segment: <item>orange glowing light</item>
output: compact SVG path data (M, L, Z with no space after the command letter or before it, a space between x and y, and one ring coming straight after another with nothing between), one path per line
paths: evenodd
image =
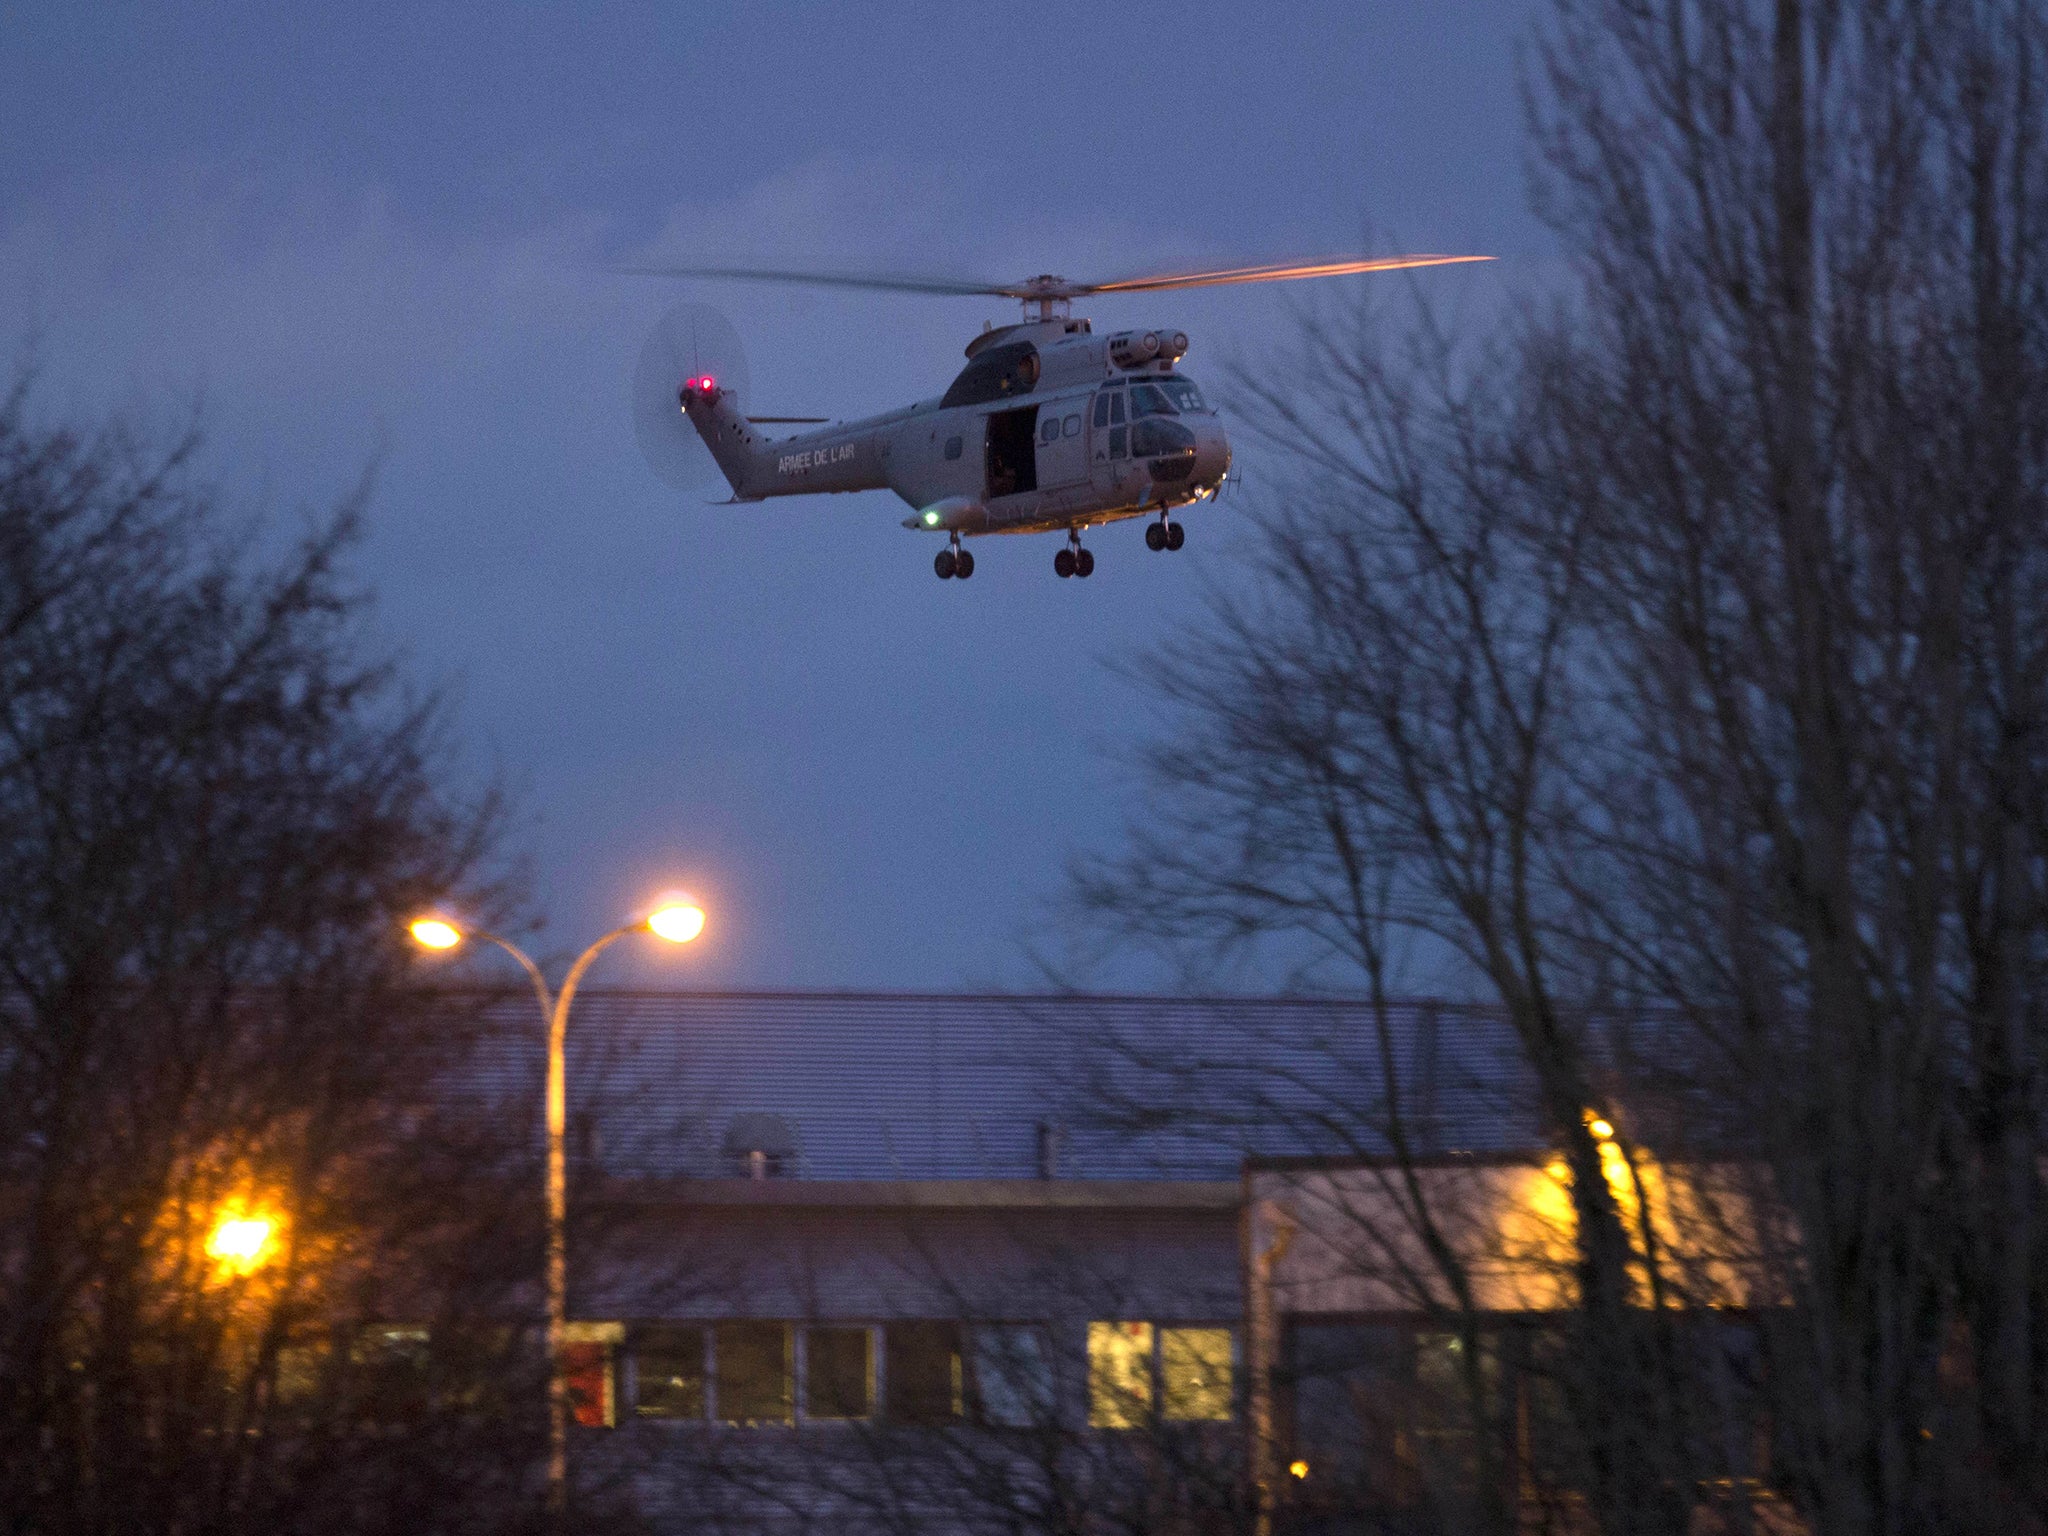
M646 928L670 943L687 943L697 938L705 928L706 916L700 907L686 901L672 901L663 904L646 918Z
M230 1206L223 1211L208 1234L205 1245L205 1253L226 1273L245 1277L267 1262L273 1250L277 1224L271 1217L239 1206Z
M458 928L443 919L426 916L411 923L408 930L415 941L424 947L435 950L445 950L454 948L462 942L464 936Z

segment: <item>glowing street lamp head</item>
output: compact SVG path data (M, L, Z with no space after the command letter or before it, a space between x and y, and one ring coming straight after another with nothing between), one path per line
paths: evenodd
M205 1245L205 1252L224 1272L245 1277L266 1262L273 1244L275 1224L270 1218L238 1208L230 1208L221 1215L209 1233Z
M443 919L434 917L423 917L409 924L409 931L413 939L425 948L436 950L446 950L454 948L463 941L464 936L458 928Z
M704 929L706 918L702 909L691 903L680 901L669 901L657 908L646 920L646 927L658 936L671 943L687 943L697 938Z

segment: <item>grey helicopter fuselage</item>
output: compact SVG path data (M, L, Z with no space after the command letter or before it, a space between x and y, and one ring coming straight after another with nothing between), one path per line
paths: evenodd
M1069 530L1131 517L1156 515L1217 493L1230 467L1230 447L1221 423L1193 383L1174 370L1188 343L1181 332L1128 332L1096 337L1087 320L1058 316L985 331L967 348L968 364L944 396L886 413L784 438L770 438L743 414L741 402L710 377L685 380L679 402L742 503L778 496L888 489L915 509L905 526L963 536Z

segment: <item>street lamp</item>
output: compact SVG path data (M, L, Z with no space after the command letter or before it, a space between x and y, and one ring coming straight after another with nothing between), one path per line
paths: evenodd
M246 1277L267 1262L271 1253L276 1226L275 1219L234 1202L223 1209L209 1231L204 1244L205 1255L227 1276Z
M547 1251L546 1276L549 1426L548 1498L550 1510L558 1516L566 1506L568 1394L564 1355L567 1302L566 1277L566 1093L564 1039L570 1007L583 976L597 956L616 941L634 933L649 932L671 943L686 943L700 936L706 920L703 910L689 901L670 899L639 921L615 929L594 941L572 962L558 992L552 995L539 965L513 942L484 931L467 931L443 916L423 916L408 925L413 940L428 949L447 951L472 938L498 946L520 964L533 986L547 1032L546 1125L547 1131Z

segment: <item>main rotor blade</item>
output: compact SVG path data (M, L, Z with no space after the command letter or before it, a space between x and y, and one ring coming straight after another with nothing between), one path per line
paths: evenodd
M962 296L983 295L1008 296L1011 288L970 279L935 278L880 274L829 273L731 267L664 266L642 265L619 268L623 272L640 275L731 279Z
M1074 286L1082 293L1134 292L1292 280L1491 261L1494 257L1479 255L1412 255L1402 256L1279 263L1206 271L1147 275Z

